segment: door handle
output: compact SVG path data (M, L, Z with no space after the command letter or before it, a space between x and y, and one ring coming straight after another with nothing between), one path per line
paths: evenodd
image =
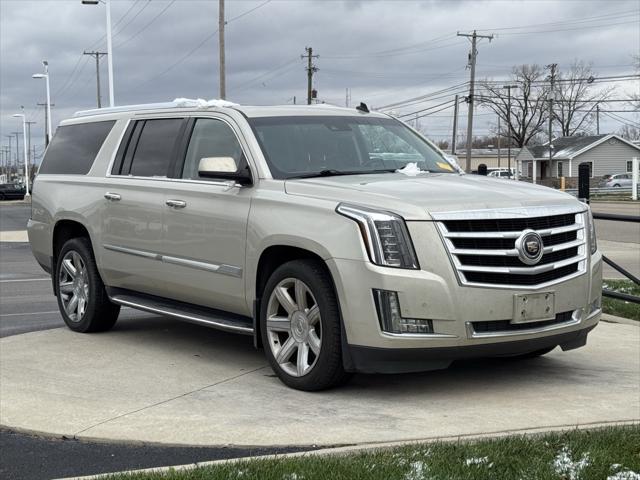
M121 195L120 195L116 193L108 192L107 191L104 195L104 198L111 201L118 201L121 199Z
M183 208L187 205L186 201L173 199L169 199L165 202L167 206L174 208Z

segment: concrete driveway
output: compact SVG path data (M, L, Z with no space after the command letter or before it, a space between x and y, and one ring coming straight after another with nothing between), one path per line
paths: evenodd
M640 330L638 326L602 323L590 334L588 347L570 352L555 351L544 357L528 361L489 360L464 363L443 371L399 376L356 376L347 387L320 393L305 393L288 389L275 378L260 352L254 350L249 339L153 316L123 319L112 332L90 335L76 334L64 328L7 337L0 340L0 421L1 425L72 437L198 445L327 445L372 443L596 423L640 420Z

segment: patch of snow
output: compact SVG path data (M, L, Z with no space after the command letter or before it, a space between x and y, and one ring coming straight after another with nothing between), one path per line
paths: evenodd
M607 477L607 480L640 480L640 474L632 471L630 470L625 470L616 473Z
M590 458L588 453L583 454L582 458L578 461L573 461L572 454L568 447L564 446L560 452L556 456L553 462L553 466L556 473L560 476L569 480L579 480L582 472L591 463Z
M205 100L200 98L196 99L181 98L177 98L173 101L177 107L189 107L202 108L202 109L210 107L225 107L238 106L238 104L224 100L218 99Z
M483 465L487 465L488 467L492 467L494 463L489 463L489 458L485 456L486 457L470 458L466 459L465 462L466 466L470 466L474 465L478 466Z
M402 173L408 176L416 176L421 173L424 173L418 166L416 162L411 162L406 164L403 168L399 169L396 170L397 173Z
M298 474L294 472L295 473L287 474L283 475L282 480L301 480L305 478L303 475L298 475Z
M427 472L427 467L422 461L411 462L409 471L405 475L405 480L425 480L425 476Z

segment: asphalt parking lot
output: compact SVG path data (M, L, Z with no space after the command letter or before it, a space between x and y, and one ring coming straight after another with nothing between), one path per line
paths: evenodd
M358 443L363 437L380 441L539 426L640 420L640 351L640 328L602 324L593 332L587 348L564 353L557 350L544 358L511 365L502 361L465 362L446 371L404 376L359 376L343 391L314 395L287 390L274 378L260 352L255 352L247 339L124 308L116 330L102 335L77 335L63 328L49 278L34 261L27 243L3 241L0 245L0 331L1 343L0 382L2 424L75 438L68 440L36 437L8 430L0 431L0 478L47 478L85 474L312 448L314 444ZM616 246L615 258L640 275L639 225L599 221L597 227L602 251ZM30 209L28 205L0 205L0 229L5 232L23 229ZM594 208L640 215L640 207L602 204ZM266 410L260 414L249 410L247 401L263 400ZM302 405L314 411L301 420L294 412ZM168 443L200 446L166 447L148 444L161 439ZM136 443L106 443L92 439L136 441ZM535 402L535 407L523 413L522 406ZM104 397L112 396L112 403L104 407ZM366 396L369 407L362 412L362 401ZM337 419L327 426L326 417ZM254 447L227 447L250 444Z

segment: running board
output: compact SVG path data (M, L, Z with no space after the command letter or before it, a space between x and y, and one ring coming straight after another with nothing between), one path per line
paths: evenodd
M108 294L111 301L116 304L152 313L168 316L192 323L203 325L225 331L248 335L254 335L253 322L251 318L227 312L177 301L145 294L117 288L107 288Z

